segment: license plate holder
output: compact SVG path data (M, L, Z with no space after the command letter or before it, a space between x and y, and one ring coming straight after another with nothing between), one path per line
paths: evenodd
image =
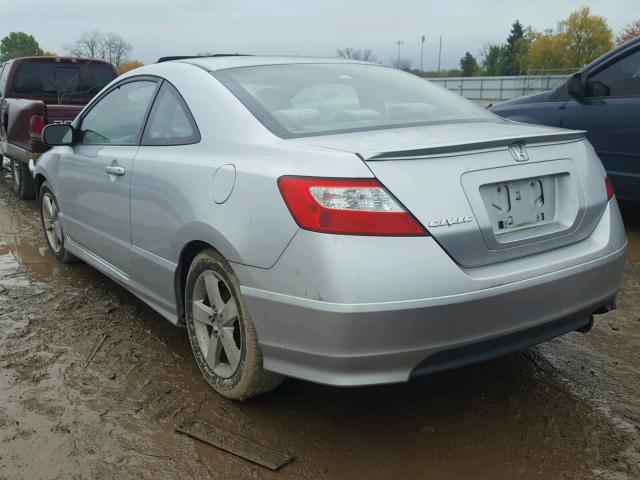
M556 175L538 177L513 180L482 185L480 189L481 196L490 218L494 234L500 235L522 229L538 227L551 223L555 220L556 200Z

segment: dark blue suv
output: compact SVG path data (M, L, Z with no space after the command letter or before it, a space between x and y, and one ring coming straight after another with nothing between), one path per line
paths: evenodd
M618 47L599 58L551 91L512 100L493 107L492 111L501 116L517 121L587 131L589 140L595 148L607 171L618 197L640 199L640 37Z

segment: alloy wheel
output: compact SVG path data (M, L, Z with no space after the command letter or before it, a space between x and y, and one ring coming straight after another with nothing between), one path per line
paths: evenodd
M14 189L15 193L19 191L22 181L22 171L21 166L19 162L14 159L11 163Z
M229 378L235 374L240 363L243 341L242 327L239 320L237 303L227 283L212 270L204 270L196 281L193 293L192 310L195 331L199 347L208 365L217 376L223 378Z
M62 231L56 203L50 192L45 192L42 198L42 215L45 232L48 241L53 251L57 253L60 252L62 245Z

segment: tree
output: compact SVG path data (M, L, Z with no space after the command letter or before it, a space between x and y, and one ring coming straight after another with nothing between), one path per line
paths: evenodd
M466 52L464 56L460 60L460 65L461 73L463 77L470 77L476 74L478 70L478 65L476 60L474 56L470 52Z
M119 35L114 33L105 33L97 31L89 31L81 34L80 38L74 44L65 46L65 50L72 55L81 58L97 59L109 62L117 67L127 58L133 47Z
M517 75L520 71L520 66L518 62L518 50L522 43L520 42L524 37L525 32L523 26L517 19L512 25L511 31L504 49L504 58L502 71L502 75Z
M412 62L411 59L407 58L397 58L391 61L392 68L393 67L402 70L407 71L411 71L411 66Z
M412 74L425 78L437 78L454 77L458 77L462 76L462 72L458 69L442 70L438 71L427 71L411 70Z
M526 30L517 19L512 25L505 44L489 44L485 46L482 55L482 72L486 75L496 76L503 75L518 75L522 69L519 60L523 52L528 46L526 39L526 35L531 29Z
M554 34L550 32L543 34L536 34L530 45L526 54L520 58L520 66L529 73L540 73L546 70L550 72L553 70L558 70L569 67L575 67L568 58L567 37L562 33Z
M584 7L579 10L572 12L565 23L565 31L567 51L567 58L571 66L580 67L592 61L614 47L612 30L609 27L605 18L601 16L592 15L589 7Z
M106 37L106 60L116 66L120 65L128 56L132 49L132 46L119 35L114 33L109 33Z
M484 48L482 64L482 74L490 76L497 76L502 75L505 58L505 46L492 44L487 44Z
M577 69L590 62L605 53L613 47L613 35L604 17L592 15L588 6L571 13L569 17L565 22L565 32L555 33L550 30L540 33L529 30L519 42L527 42L521 45L521 50L517 57L520 66L528 72L536 72L542 70L550 71L554 70Z
M336 52L338 57L348 59L372 62L376 62L376 57L371 49L356 49L349 47L342 49L338 49Z
M102 57L104 50L104 38L103 34L97 31L86 31L81 34L80 37L75 44L65 46L65 50L71 55L76 57L83 58L98 59Z
M11 32L0 41L0 63L15 58L29 56L42 56L44 52L43 51L34 37L23 32Z
M131 70L144 66L145 65L141 62L137 60L131 60L121 63L117 68L117 70L119 74L123 74Z
M630 23L620 32L616 38L616 44L620 45L629 41L636 37L640 37L640 20L637 20L631 23Z

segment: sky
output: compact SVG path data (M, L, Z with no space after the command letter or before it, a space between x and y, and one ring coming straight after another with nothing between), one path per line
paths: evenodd
M426 71L436 69L438 61L438 41L442 36L442 69L457 68L461 57L468 51L479 57L485 44L504 42L515 19L538 30L555 29L558 21L566 18L572 10L588 5L594 13L606 17L615 34L629 22L640 17L640 0L452 0L448 1L418 0L140 0L0 0L0 38L12 31L22 31L33 34L44 50L64 54L66 45L74 42L84 30L94 30L118 33L134 46L130 57L150 64L162 56L198 54L202 52L326 56L335 56L337 49L347 47L372 49L379 61L388 64L398 56L398 41L402 42L401 57L411 59L413 68L420 68L421 35L425 35L423 66Z

